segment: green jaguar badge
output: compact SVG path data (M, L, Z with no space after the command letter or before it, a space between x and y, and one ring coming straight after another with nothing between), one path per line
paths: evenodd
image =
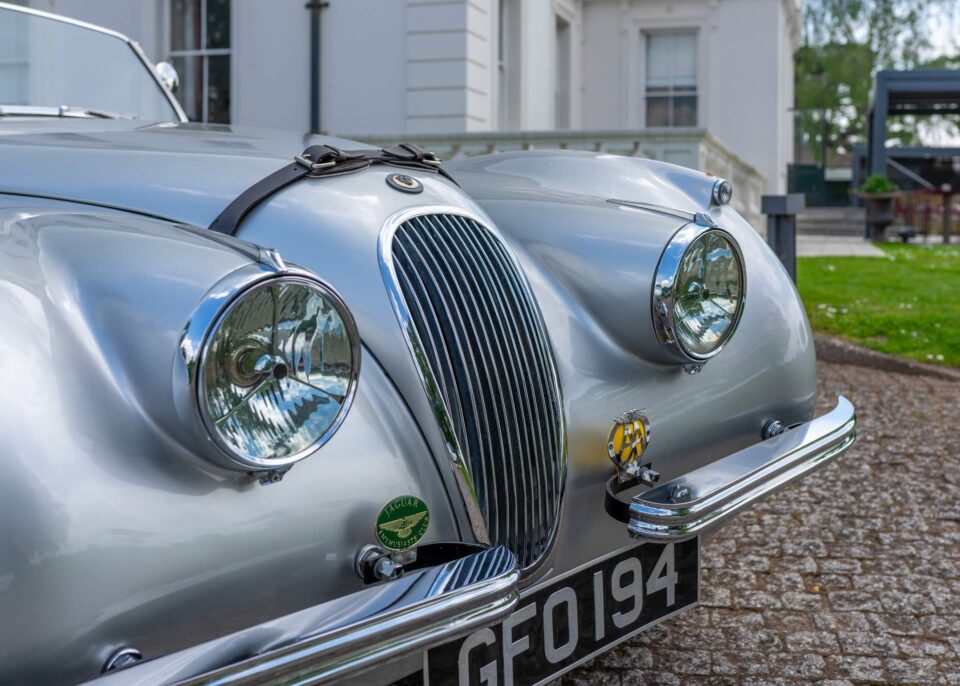
M428 508L425 502L414 496L401 496L387 503L380 512L376 524L376 534L379 541L385 548L395 551L402 551L413 547L425 536L429 523L429 515Z

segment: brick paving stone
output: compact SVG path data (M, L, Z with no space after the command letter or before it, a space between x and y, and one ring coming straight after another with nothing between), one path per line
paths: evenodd
M829 594L830 605L834 611L849 611L853 610L862 611L881 611L881 603L875 594L865 592L847 591L838 591ZM889 603L895 606L891 611L898 612L896 598Z
M932 682L936 676L938 664L936 660L923 658L914 658L912 659L886 659L884 662L889 679L891 683L927 684Z
M822 656L812 653L799 655L783 654L774 655L770 657L772 672L785 678L798 677L810 679L824 677L825 661Z
M858 442L840 461L755 507L702 546L703 589L701 606L630 640L561 679L563 684L706 686L825 684L829 686L861 686L865 684L939 684L960 686L960 444L954 437L960 421L960 382L820 362L820 412L830 409L836 396L842 392L856 405L859 419Z
M881 658L876 657L842 656L827 657L828 669L832 675L847 678L855 683L883 683L887 681Z
M791 652L797 652L825 654L836 654L840 652L838 639L834 633L823 631L799 631L786 636L786 642L787 650Z
M842 631L837 634L840 642L841 650L836 654L869 656L898 654L900 644L893 636L882 633L875 633L871 631Z

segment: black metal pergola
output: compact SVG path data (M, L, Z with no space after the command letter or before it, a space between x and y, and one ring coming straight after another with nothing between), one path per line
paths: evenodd
M887 135L887 121L890 116L903 115L960 115L960 69L918 69L906 71L885 70L877 73L869 105L868 167L871 174L885 174L887 170L887 160L890 153L885 146ZM937 156L938 148L924 148L924 154Z

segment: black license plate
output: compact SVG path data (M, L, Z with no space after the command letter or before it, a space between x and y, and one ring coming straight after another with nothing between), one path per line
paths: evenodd
M479 630L465 638L430 650L427 657L425 682L431 686L488 684L519 685L540 684L553 678L678 611L695 605L699 600L699 540L671 544L644 544L624 550L523 593L515 612L499 625Z

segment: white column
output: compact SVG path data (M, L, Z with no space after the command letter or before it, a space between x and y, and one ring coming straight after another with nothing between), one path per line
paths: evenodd
M436 133L490 130L495 122L493 89L496 84L496 9L493 0L464 0L460 2L438 3L433 0L407 0L406 17L406 131L410 133Z

